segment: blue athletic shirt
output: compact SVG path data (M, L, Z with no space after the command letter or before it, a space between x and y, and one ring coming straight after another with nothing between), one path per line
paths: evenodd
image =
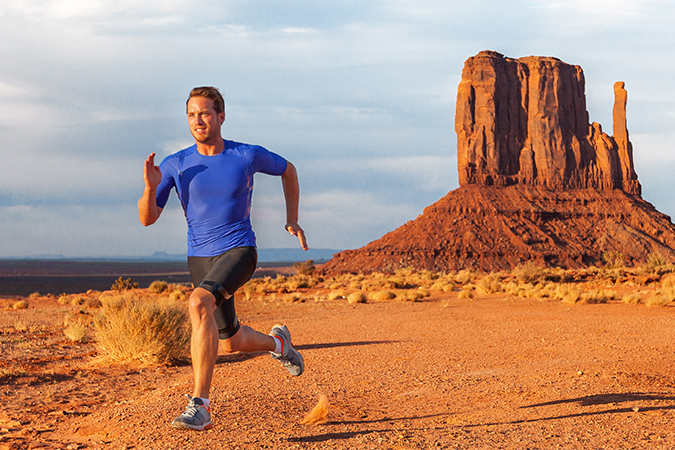
M259 172L271 175L282 175L286 170L287 162L284 158L261 147L247 144L224 140L225 148L220 154L212 156L201 155L197 150L196 144L167 157L160 164L162 180L157 189L157 205L162 209L166 204L171 191L174 186L186 216L188 228L188 256L209 257L219 255L232 248L243 246L256 246L255 235L250 224L250 211L254 172Z

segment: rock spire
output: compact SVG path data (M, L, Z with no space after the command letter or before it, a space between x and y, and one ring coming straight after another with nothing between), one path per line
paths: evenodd
M623 82L615 83L614 136L607 135L597 123L589 124L589 115L586 109L584 75L580 66L567 64L553 57L528 57L512 59L492 51L484 51L466 61L458 89L455 128L457 134L459 185L473 184L502 187L516 184L543 187L554 190L575 188L620 189L631 195L640 195L641 189L633 167L632 146L628 138L625 115L627 96Z

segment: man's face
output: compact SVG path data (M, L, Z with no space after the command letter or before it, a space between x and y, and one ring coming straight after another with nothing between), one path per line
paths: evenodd
M214 108L213 101L204 97L191 97L187 104L187 114L190 130L193 136L198 143L207 144L214 144L221 139L221 126L225 119L225 114L216 112Z

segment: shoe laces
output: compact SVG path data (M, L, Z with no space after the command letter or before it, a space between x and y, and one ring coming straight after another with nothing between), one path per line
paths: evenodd
M185 396L190 400L185 412L184 411L184 415L193 416L197 415L198 411L200 407L203 407L203 405L197 405L194 400L194 398L186 394Z

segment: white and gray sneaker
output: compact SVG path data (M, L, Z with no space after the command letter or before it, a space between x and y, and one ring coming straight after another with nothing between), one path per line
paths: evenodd
M210 408L205 407L201 399L187 395L185 396L190 400L185 412L175 419L173 421L171 425L173 428L184 429L190 429L200 431L206 430L212 427L210 412Z
M302 355L292 347L291 340L291 336L289 331L285 325L275 325L269 334L280 339L282 343L282 352L278 353L270 352L275 359L279 360L292 376L298 376L302 374L304 370L304 363Z

